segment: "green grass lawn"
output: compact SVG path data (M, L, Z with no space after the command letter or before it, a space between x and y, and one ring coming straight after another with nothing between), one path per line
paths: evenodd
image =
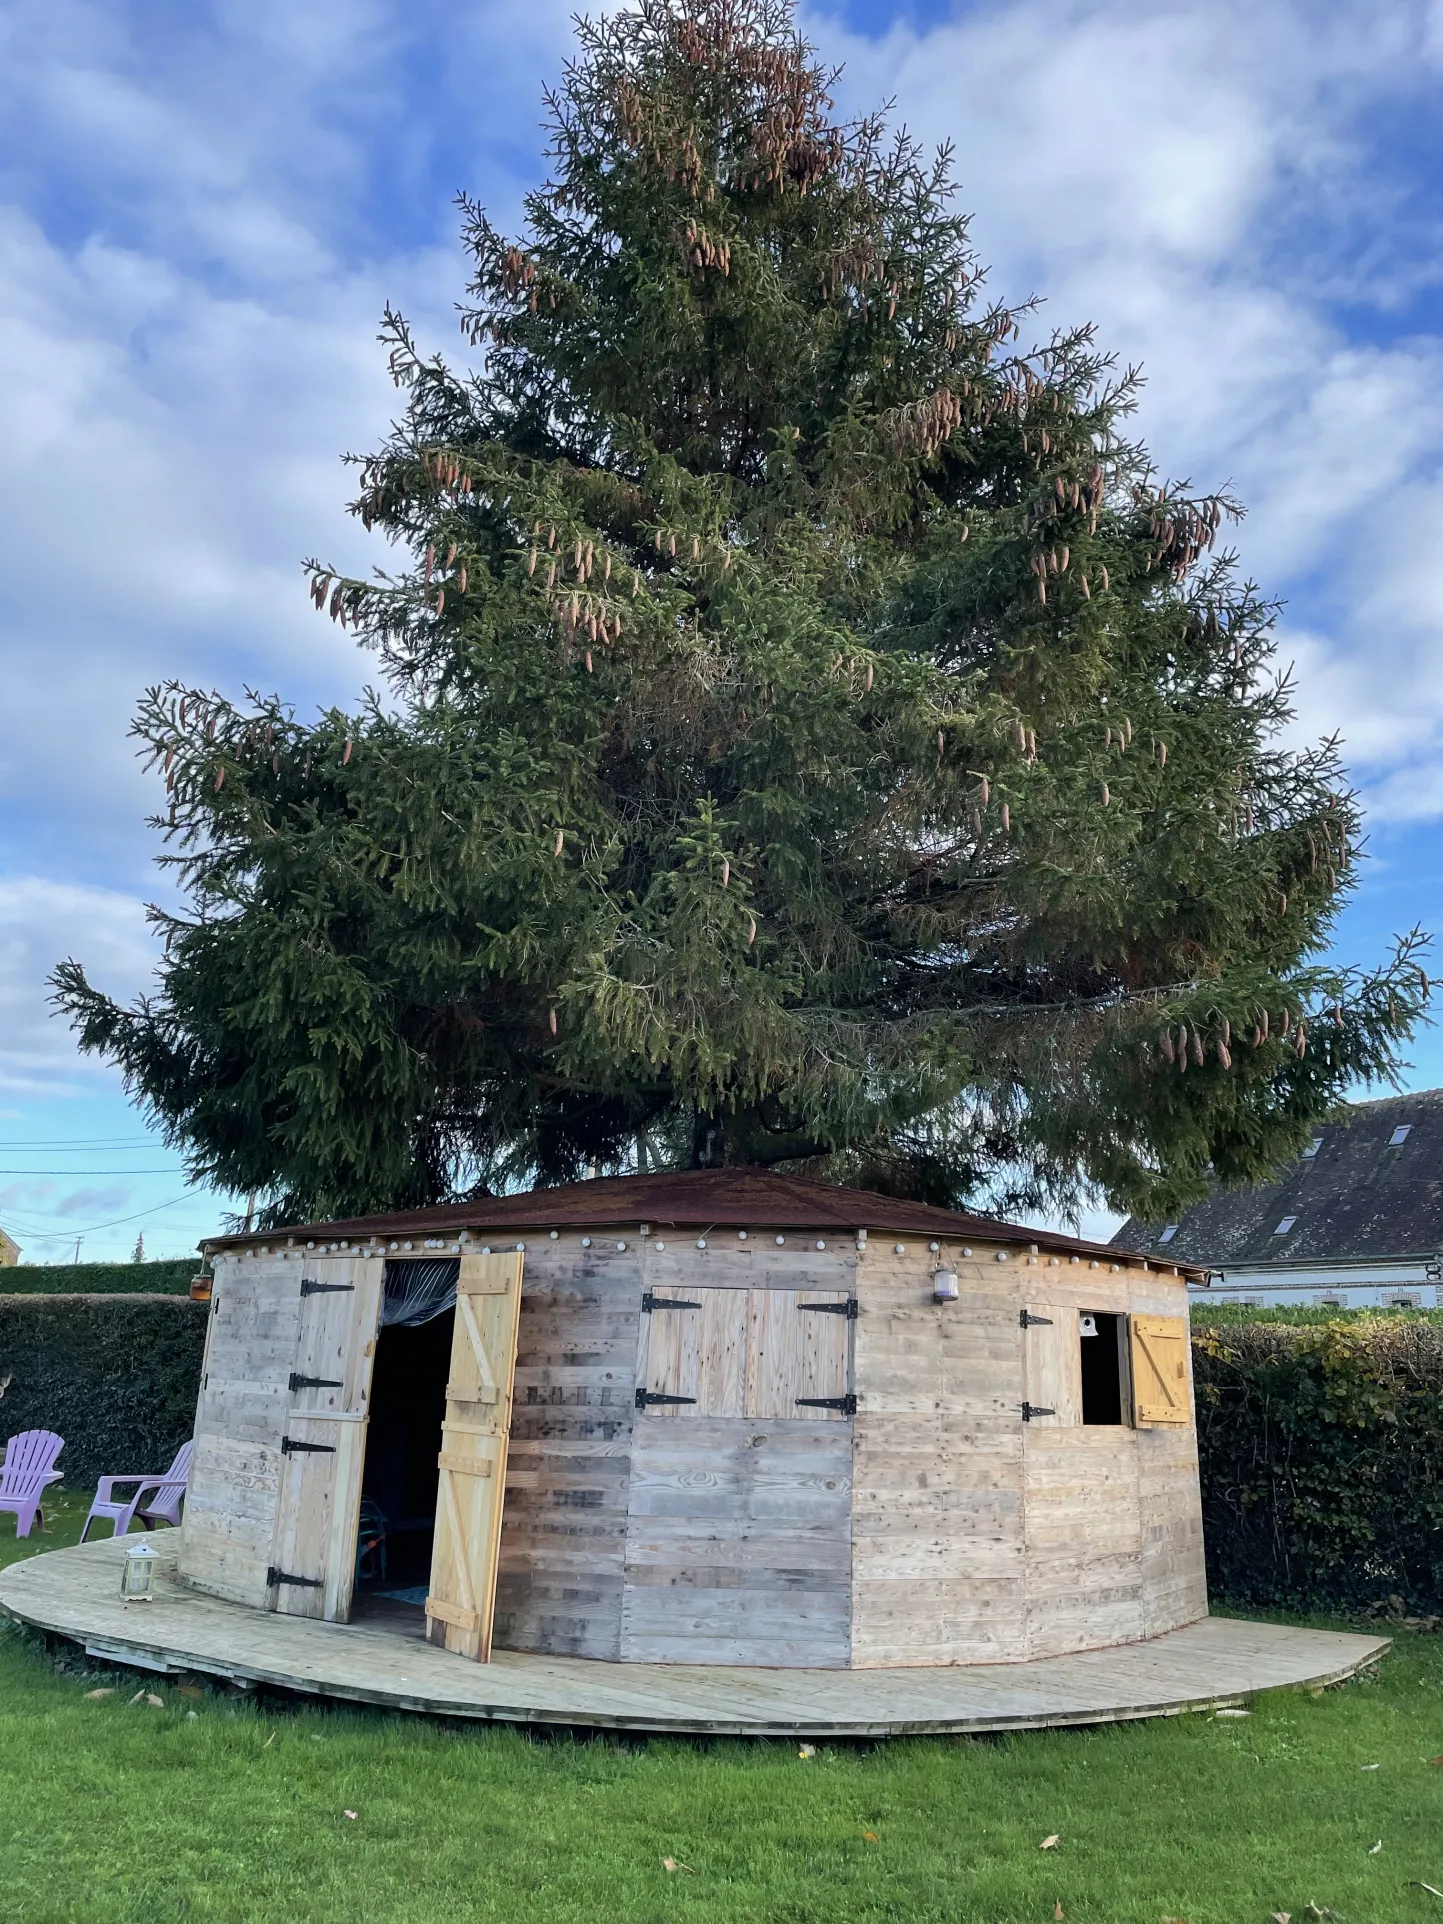
M1264 1924L1275 1911L1307 1924L1310 1904L1344 1924L1443 1919L1443 1901L1409 1883L1443 1884L1443 1743L1443 1638L1402 1635L1376 1676L1324 1694L1273 1696L1242 1721L1198 1716L1097 1730L822 1747L805 1759L794 1742L622 1742L456 1726L394 1715L238 1700L225 1692L153 1679L162 1708L128 1702L143 1680L65 1656L12 1626L0 1629L0 1920L143 1924L180 1917L272 1924L449 1924L456 1920L837 1924L837 1919L1052 1924L1058 1904L1071 1924ZM44 1536L15 1544L9 1518L0 1519L0 1562L74 1541L87 1501L63 1496Z

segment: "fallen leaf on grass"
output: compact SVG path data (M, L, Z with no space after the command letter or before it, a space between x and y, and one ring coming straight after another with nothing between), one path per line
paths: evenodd
M1359 1767L1361 1771L1367 1772L1376 1771L1381 1767L1374 1762L1373 1764L1366 1764Z
M1411 1887L1419 1888L1443 1900L1443 1892L1429 1884L1416 1880L1411 1880Z
M1064 1917L1064 1908L1059 1900L1054 1907L1054 1918L1059 1924Z
M165 1707L165 1700L159 1695L153 1692L147 1692L145 1695L145 1703L150 1707Z
M85 1692L86 1700L94 1701L106 1698L116 1693L112 1687L101 1687Z
M205 1695L202 1687L191 1684L179 1686L179 1694L185 1697L193 1699L201 1699Z
M342 1813L345 1818L353 1821L357 1819L357 1812L350 1809L344 1809Z
M1188 1921L1184 1919L1165 1917L1161 1920L1161 1924L1188 1924Z
M1443 1753L1428 1760L1431 1767L1438 1768L1443 1768Z
M1246 1709L1233 1707L1224 1707L1215 1711L1214 1716L1218 1719L1239 1719L1249 1717L1252 1713Z
M880 1839L879 1834L870 1830L864 1830L861 1834L864 1842L871 1843L879 1843Z
M190 1721L194 1721L198 1720L198 1713L192 1709L188 1709L185 1714L185 1720Z
M1307 1907L1307 1914L1311 1917L1319 1919L1333 1918L1335 1914L1327 1907L1319 1907L1311 1901Z
M273 1730L262 1747L262 1749L269 1748L276 1738L277 1732Z
M815 1756L815 1747L808 1744L799 1745L798 1754L799 1758L808 1759Z
M1060 1834L1051 1834L1043 1840L1039 1847L1041 1850L1048 1850L1057 1846L1060 1841Z
M661 1861L664 1869L670 1873L679 1872L686 1874L695 1874L691 1867L667 1855Z
M1290 1914L1282 1911L1269 1914L1274 1924L1290 1924Z
M130 1708L143 1701L147 1694L145 1690L141 1688L129 1701Z
M1382 1840L1379 1840L1374 1846L1370 1848L1367 1854L1372 1855L1379 1854L1383 1848Z

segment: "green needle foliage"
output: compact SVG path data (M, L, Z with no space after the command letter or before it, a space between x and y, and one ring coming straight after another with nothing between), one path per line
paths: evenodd
M1091 1188L1143 1215L1177 1210L1209 1183L1265 1176L1359 1076L1387 1077L1428 993L1415 933L1371 976L1315 965L1351 879L1361 826L1332 742L1301 754L1280 745L1290 697L1271 667L1272 609L1214 545L1232 504L1161 480L1123 429L1137 387L1080 328L1025 347L1032 314L987 299L943 150L933 159L878 117L841 124L787 0L653 0L580 29L580 53L548 101L552 181L527 199L527 234L514 242L464 202L474 372L423 355L397 313L383 327L405 413L382 449L360 460L356 514L404 557L399 571L362 582L309 562L314 600L380 656L386 692L306 726L279 700L153 689L135 727L170 791L164 827L190 912L160 916L169 944L159 996L122 1010L63 964L57 999L211 1180L269 1197L271 1219L418 1202L504 1181L569 1179L589 1168L776 1162L938 1200L1069 1205Z

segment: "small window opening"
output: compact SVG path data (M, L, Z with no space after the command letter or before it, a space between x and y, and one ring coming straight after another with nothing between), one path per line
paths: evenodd
M1324 1294L1318 1299L1320 1306L1331 1308L1341 1308L1346 1307L1346 1299L1340 1294Z
M1084 1425L1122 1425L1128 1420L1124 1404L1125 1372L1123 1350L1125 1334L1125 1317L1103 1312L1080 1312L1079 1317L1081 1369L1082 1421Z
M1171 1243L1181 1225L1174 1223L1165 1226L1162 1231L1159 1240L1163 1244Z
M1394 1129L1389 1140L1389 1146L1401 1146L1408 1138L1412 1125L1402 1125Z
M1301 1152L1302 1159L1312 1159L1317 1156L1323 1144L1323 1138L1319 1136L1313 1139L1308 1147Z
M1273 1233L1277 1235L1285 1235L1289 1233L1297 1220L1296 1215L1287 1215L1279 1222Z
M1421 1296L1413 1292L1396 1293L1388 1298L1388 1305L1395 1308L1417 1308L1421 1306Z

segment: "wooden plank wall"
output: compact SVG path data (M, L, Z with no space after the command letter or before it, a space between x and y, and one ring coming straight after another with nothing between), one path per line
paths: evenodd
M579 1232L525 1235L525 1265L494 1626L494 1647L613 1660L619 1658L642 1268L642 1245L632 1230L593 1233L587 1249Z
M734 1230L687 1236L658 1233L646 1243L643 1286L659 1295L691 1293L702 1301L701 1326L743 1330L751 1402L767 1414L746 1416L741 1396L734 1416L659 1410L638 1415L634 1433L620 1654L624 1660L840 1668L850 1663L852 1437L842 1412L797 1410L795 1394L844 1394L848 1324L844 1318L797 1315L798 1293L833 1300L851 1295L856 1256L852 1240L761 1229L742 1237ZM673 1342L672 1316L653 1334L645 1317L638 1335L638 1369L644 1366L648 1342ZM721 1315L719 1304L734 1292L740 1315Z
M1022 1424L1020 1407L1027 1389L1020 1315L1023 1307L1186 1315L1185 1284L1153 1270L973 1245L970 1259L952 1244L935 1254L923 1243L897 1245L873 1231L858 1265L857 1392L853 1549L853 1665L1013 1661L1150 1637L1206 1615L1195 1429L1149 1430L1045 1421ZM942 1258L959 1273L960 1301L940 1306L932 1301L931 1274Z
M941 1259L922 1242L896 1244L874 1232L857 1266L856 1389L853 1544L853 1665L992 1663L1022 1656L1025 1648L1020 1331L1015 1293L997 1267L962 1259L959 1248L942 1252L959 1277L960 1300L940 1306L933 1301L932 1276Z

